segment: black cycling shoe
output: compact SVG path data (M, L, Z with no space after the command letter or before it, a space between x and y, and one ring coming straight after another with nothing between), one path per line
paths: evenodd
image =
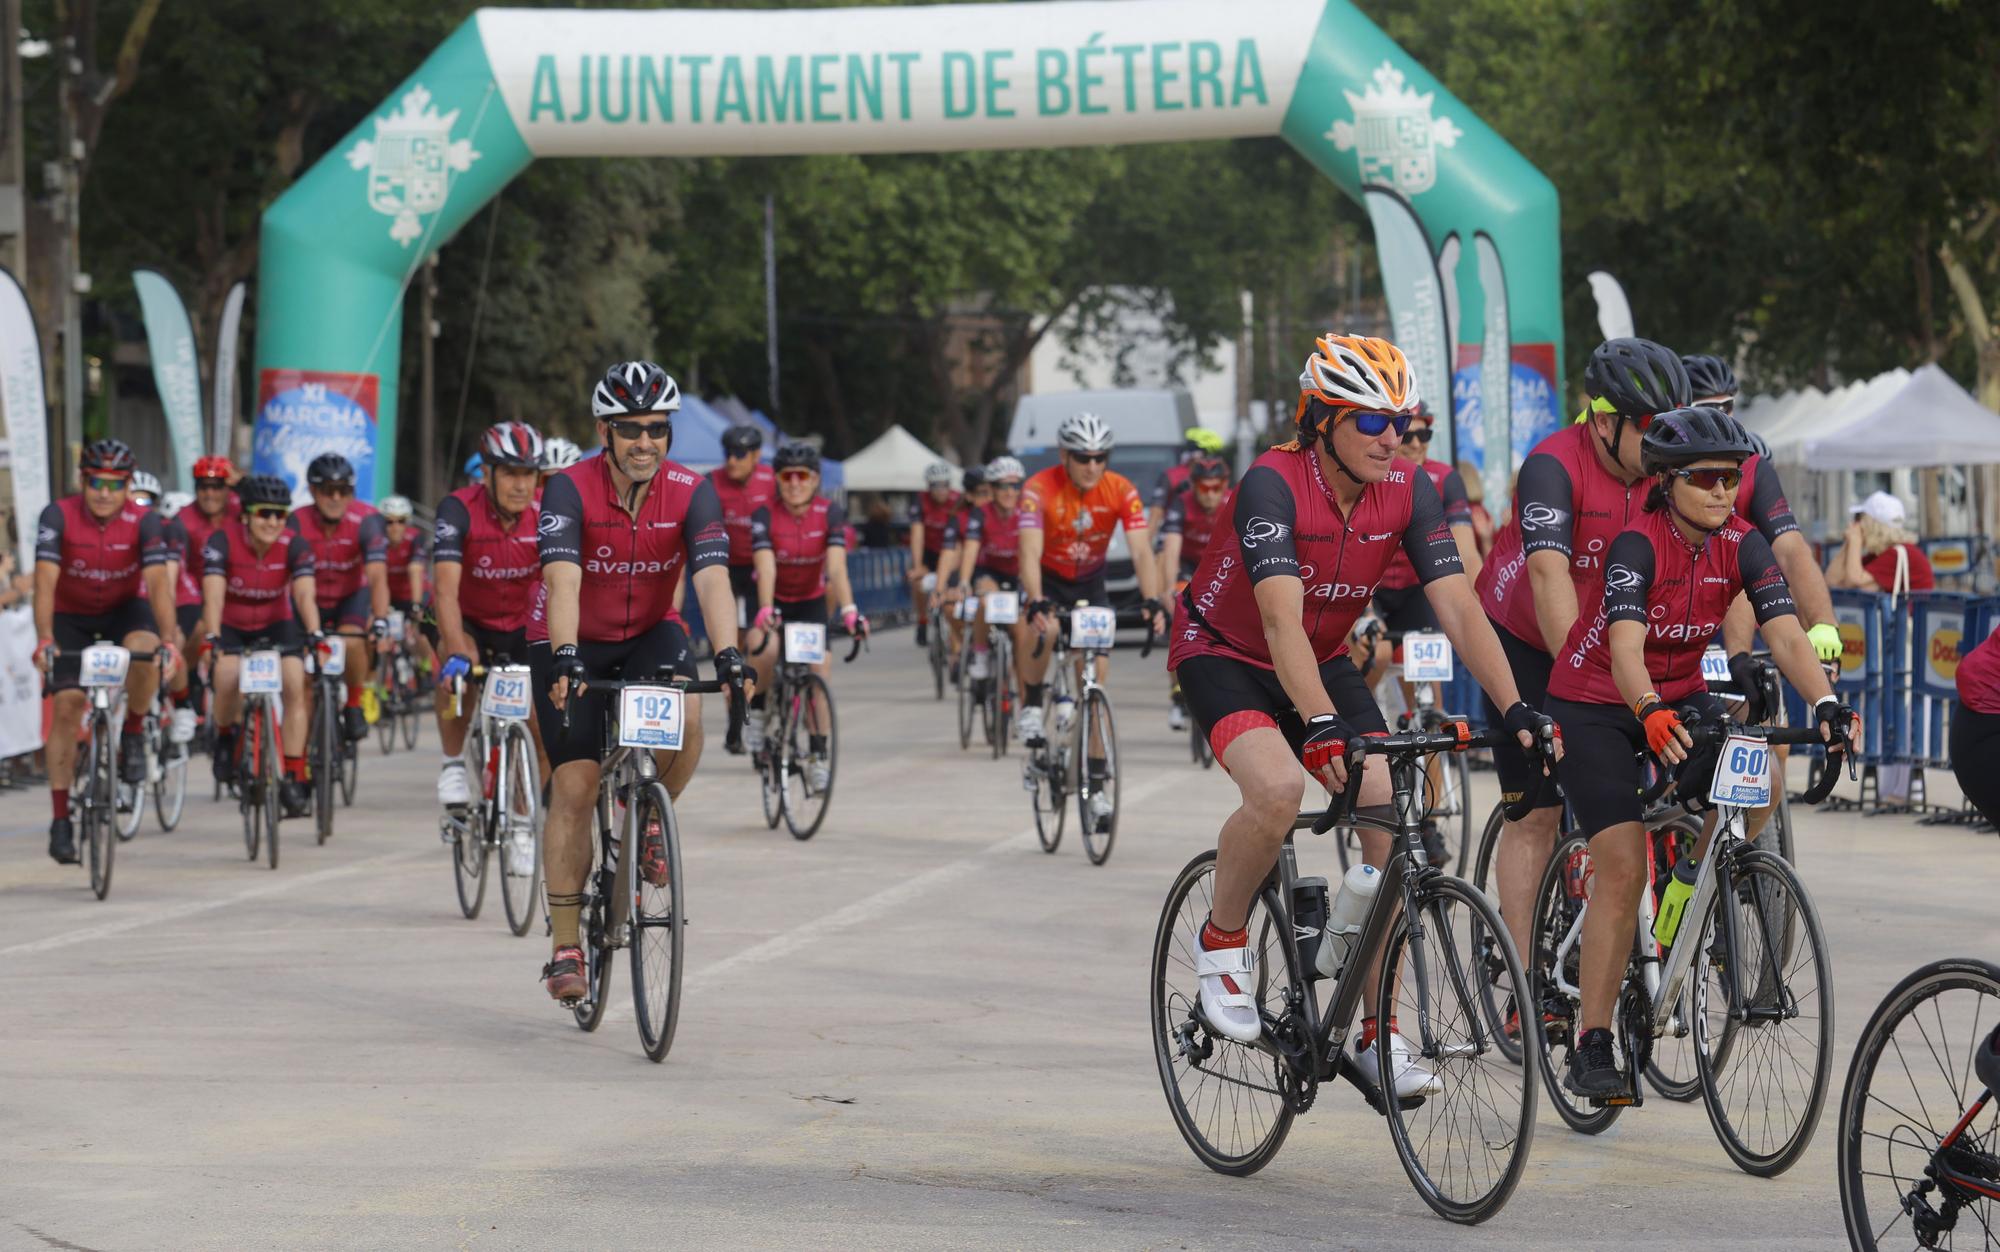
M306 816L312 811L312 796L307 784L300 779L286 778L280 783L280 800L284 816L288 818L297 818Z
M213 776L216 782L227 784L235 781L237 769L237 741L234 733L226 736L218 735L211 746L211 763Z
M1601 1027L1585 1031L1571 1058L1565 1087L1573 1093L1588 1097L1606 1097L1620 1095L1627 1091L1626 1081L1619 1071L1610 1031Z
M49 827L49 855L59 864L70 865L79 863L80 859L76 850L71 820L67 817L54 819Z
M131 732L124 735L120 743L119 764L120 779L127 784L138 784L145 780L144 732Z
M919 622L916 627L915 636L915 645L919 647L926 647L928 643L928 627L926 622Z
M360 707L349 706L342 709L342 726L345 737L350 741L358 741L366 737L368 728L364 712Z
M1426 858L1432 867L1442 869L1452 861L1453 857L1442 834L1434 822L1427 820L1422 825L1421 831Z

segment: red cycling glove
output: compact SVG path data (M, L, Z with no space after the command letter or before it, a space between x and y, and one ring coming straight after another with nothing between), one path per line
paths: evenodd
M1656 705L1645 714L1643 721L1649 750L1658 755L1669 742L1677 742L1676 732L1682 728L1682 723L1675 709L1662 705Z

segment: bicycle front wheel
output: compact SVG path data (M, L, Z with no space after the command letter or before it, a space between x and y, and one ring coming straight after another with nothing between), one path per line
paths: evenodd
M1038 838L1044 851L1053 854L1060 845L1067 811L1065 800L1066 748L1060 742L1044 739L1042 746L1029 749L1030 759L1026 767Z
M498 807L485 795L488 746L481 721L476 721L467 741L467 768L468 788L471 794L466 821L459 826L457 836L451 846L455 890L464 918L475 920L483 907L490 834L488 827L501 821L494 810Z
M601 786L596 808L594 858L591 871L586 880L584 905L581 917L580 936L585 959L587 987L585 999L572 1008L578 1028L593 1033L600 1025L608 1005L613 950L609 931L610 895L616 875L606 871L605 852L613 835L608 800Z
M261 783L259 790L265 830L265 842L268 868L275 870L279 862L280 791L282 743L276 706L268 701L263 706L263 727L258 764Z
M969 750L974 727L976 707L980 702L975 697L976 684L966 675L957 686L957 723L961 750Z
M1972 1057L2000 1020L2000 965L1978 959L1946 958L1919 968L1900 982L1878 1006L1863 1032L1845 1081L1836 1146L1841 1204L1851 1246L1859 1252L1914 1246L1955 1246L1952 1232L1962 1223L1970 1239L1983 1232L1985 1247L1995 1247L2000 1209L1990 1194L1952 1181L1937 1165L1949 1165L1962 1177L1968 1162L1991 1161L2000 1147L2000 1098L1989 1097L1976 1116L1970 1112L1984 1091L1972 1072ZM1912 1229L1919 1221L1935 1232L1928 1243ZM1958 1135L1950 1149L1939 1150L1956 1128Z
M1711 1124L1729 1157L1745 1172L1762 1177L1776 1177L1795 1163L1813 1138L1831 1071L1834 1009L1829 959L1817 911L1791 867L1768 852L1738 854L1704 921L1698 952L1705 986L1698 990L1694 1031L1696 1064ZM1734 943L1724 928L1723 909L1735 909ZM1710 1049L1705 1042L1728 1031L1730 1047Z
M109 718L101 711L92 716L87 770L83 775L88 781L88 804L83 808L84 834L91 887L96 898L102 901L109 893L116 843L113 833L115 799L117 788L115 761L117 754L112 741Z
M636 795L631 828L643 840L650 840L656 827L663 847L657 861L641 851L639 866L644 872L634 873L635 895L630 953L634 1004L643 1049L650 1060L660 1062L670 1049L677 1025L684 957L683 933L685 918L682 890L683 878L678 832L671 802L663 786L655 781ZM665 882L654 882L660 868L664 868Z
M390 754L395 747L397 714L394 698L387 689L383 689L378 695L379 716L374 728L380 752L385 756Z
M232 764L236 790L243 823L247 857L252 863L257 860L261 849L263 812L261 800L256 791L257 781L256 764L262 757L257 741L263 724L261 696L246 701L237 741L239 756Z
M339 785L343 807L352 807L358 779L358 742L347 740L344 736L337 740L336 754L339 764Z
M313 792L317 842L323 845L333 834L334 820L333 796L338 767L337 763L341 733L340 712L333 704L326 691L322 690L314 723L315 741L309 754L313 776Z
M1536 1068L1509 1060L1484 1006L1480 987L1491 979L1486 962L1494 954L1503 963L1503 987L1517 1003L1527 1002L1529 990L1525 973L1497 913L1483 895L1461 879L1440 875L1419 888L1415 921L1400 913L1388 935L1379 977L1378 1003L1398 1005L1410 1061L1433 1074L1438 1090L1417 1102L1385 1099L1392 1139L1401 1163L1420 1196L1440 1217L1472 1225L1494 1216L1507 1203L1525 1168L1535 1129ZM1394 1090L1398 1061L1393 1048L1378 1048L1378 1082L1385 1093Z
M1117 739L1110 701L1101 688L1087 691L1081 707L1082 722L1077 740L1079 754L1085 758L1077 791L1081 838L1090 863L1101 866L1107 861L1115 841L1119 812L1119 780Z
M505 742L505 785L496 801L501 829L500 869L498 874L508 926L515 936L524 936L539 913L538 899L542 883L542 819L536 757L530 735L521 723L508 726Z
M155 816L162 830L170 832L176 828L183 814L188 786L188 773L191 755L189 745L167 741L161 743L160 776L153 786Z
M785 761L783 808L785 823L796 840L811 839L825 820L836 779L838 737L833 699L826 681L816 673L806 673L792 689L785 715ZM815 738L824 745L815 748Z

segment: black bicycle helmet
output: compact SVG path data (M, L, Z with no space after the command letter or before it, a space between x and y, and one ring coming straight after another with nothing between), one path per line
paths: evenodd
M984 485L986 481L986 476L983 466L976 465L966 469L963 473L962 480L962 489L968 493Z
M1682 363L1689 379L1690 398L1695 401L1735 397L1739 390L1738 381L1730 365L1719 356L1704 354L1682 356Z
M746 424L731 425L721 436L721 445L728 456L741 456L755 451L761 448L763 441L762 432L757 426Z
M329 452L314 458L307 468L307 481L310 487L318 487L334 483L350 483L354 477L354 469L346 457Z
M283 479L269 475L251 475L243 478L236 487L237 494L244 508L255 506L280 506L289 507L291 503L291 489Z
M1196 458L1188 464L1188 477L1190 481L1209 481L1220 480L1227 481L1230 477L1230 468L1227 462L1219 457L1203 455Z
M649 361L635 360L612 365L595 387L592 398L593 416L600 418L618 418L655 412L674 413L680 408L680 394L676 382L658 365Z
M778 448L773 458L774 468L778 470L798 468L818 473L821 467L820 451L811 444L800 442L788 442Z
M1755 452L1755 446L1747 430L1731 416L1715 408L1702 406L1678 408L1656 415L1645 432L1641 446L1642 469L1648 476L1703 460L1728 459L1740 464Z
M83 448L79 463L81 470L131 474L136 470L136 458L131 448L122 440L106 438L91 442Z
M1590 395L1607 401L1621 417L1642 417L1684 407L1692 400L1688 376L1679 356L1663 345L1641 338L1620 338L1604 341L1594 350L1584 373L1584 384Z

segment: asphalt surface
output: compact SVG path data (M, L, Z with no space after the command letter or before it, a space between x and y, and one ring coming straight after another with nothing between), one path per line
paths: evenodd
M1842 1244L1831 1138L1848 1050L1880 995L1915 965L1944 954L2000 955L2000 838L1893 817L1806 814L1797 858L1833 944L1839 1046L1834 1093L1812 1149L1790 1173L1768 1182L1737 1172L1720 1150L1700 1106L1652 1100L1594 1140L1571 1134L1544 1108L1528 1172L1506 1211L1471 1230L1432 1217L1398 1167L1384 1123L1344 1087L1326 1088L1271 1166L1248 1180L1211 1174L1186 1150L1165 1109L1147 1026L1147 960L1162 898L1179 866L1211 843L1234 794L1223 773L1192 767L1184 738L1166 732L1161 660L1121 651L1113 668L1127 774L1121 834L1108 866L1089 866L1071 830L1055 856L1036 846L1018 760L959 750L950 705L936 702L907 631L835 673L844 754L828 826L806 844L764 827L748 766L715 751L680 803L690 908L688 976L678 1036L664 1065L644 1060L631 1017L629 971L616 970L610 1020L587 1035L540 990L546 939L508 935L495 888L477 921L460 917L432 804L437 738L427 727L416 754L364 752L360 794L327 847L289 821L279 870L245 862L237 815L199 789L178 832L146 831L119 851L111 898L95 902L82 872L44 856L45 796L15 791L0 804L0 1248L1094 1247L1601 1248L1828 1248ZM1479 812L1492 802L1492 775L1474 774ZM1310 873L1332 858L1324 845L1304 851Z

